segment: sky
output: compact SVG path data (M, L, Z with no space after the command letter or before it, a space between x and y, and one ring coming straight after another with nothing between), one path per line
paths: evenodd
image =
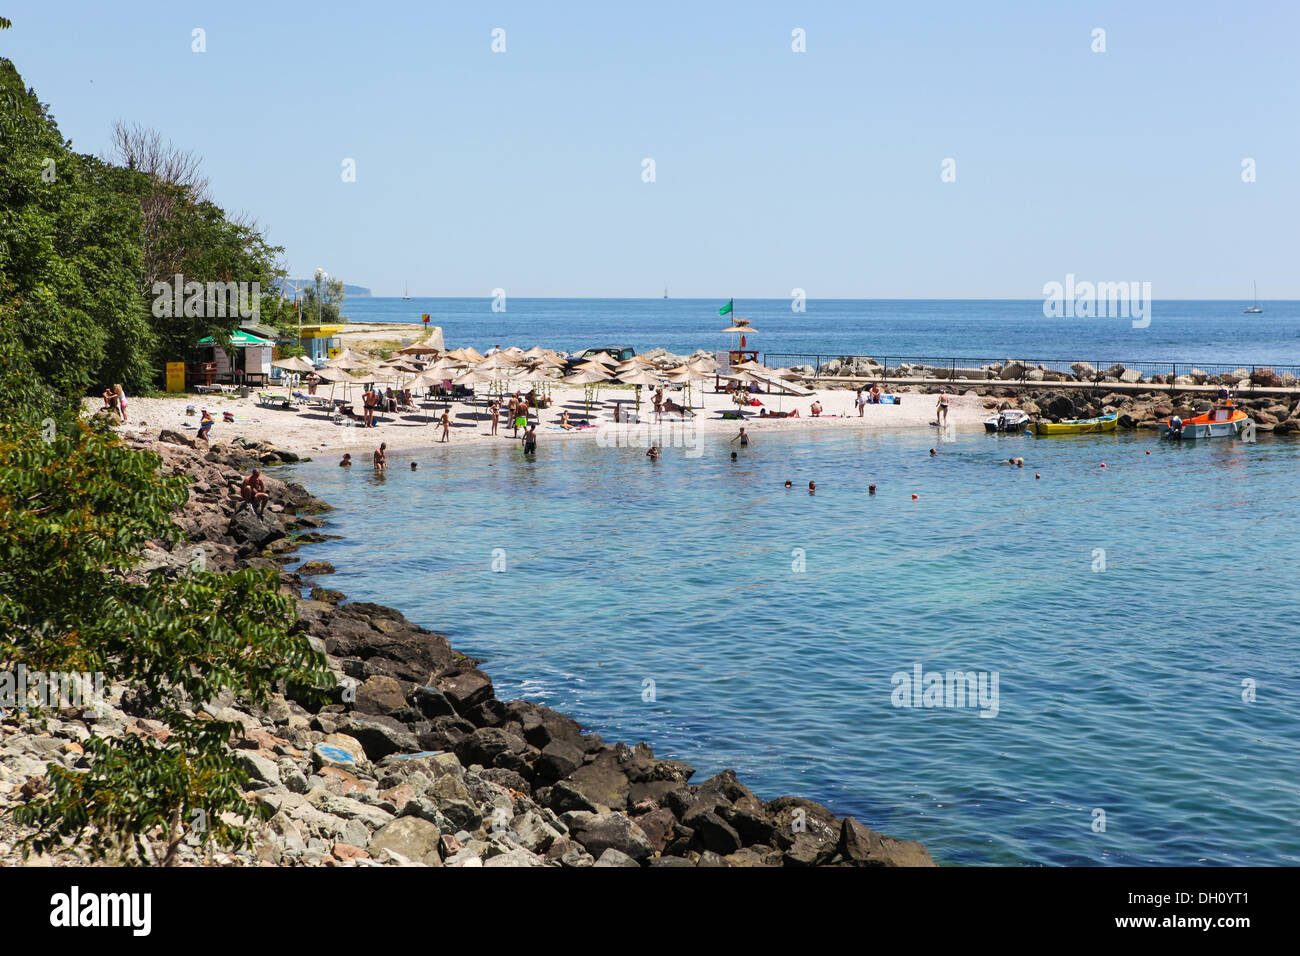
M477 3L103 2L4 1L0 45L80 152L104 155L114 120L143 124L201 155L217 203L255 218L296 275L326 272L385 295L439 296L659 297L786 298L797 288L816 298L1037 298L1051 280L1151 282L1154 298L1248 298L1255 279L1262 299L1300 299L1298 212L1300 208L1300 63L1295 54L1300 4L1287 2L964 3L960 2ZM504 30L504 52L493 52L494 30ZM1242 181L1245 160L1253 160L1255 182Z

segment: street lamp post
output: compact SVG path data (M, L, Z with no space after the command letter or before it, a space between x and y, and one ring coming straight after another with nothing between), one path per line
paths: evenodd
M321 290L322 282L328 279L328 273L322 268L318 267L315 273L318 311L318 324L317 336L321 334L320 328L322 320L322 295Z

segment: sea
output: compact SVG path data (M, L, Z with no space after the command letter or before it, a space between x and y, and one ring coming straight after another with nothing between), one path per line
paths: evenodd
M1046 317L1042 300L845 300L735 299L732 315L717 314L729 299L392 298L350 297L344 302L343 315L352 322L408 322L418 325L427 313L431 324L442 327L448 347L473 346L481 352L495 345L530 347L537 344L570 352L602 347L663 348L677 354L736 348L738 336L724 333L733 316L748 319L753 329L745 344L767 365L816 364L805 360L815 356L869 355L882 359L973 359L978 364L1011 358L1058 363L1084 360L1102 369L1117 363L1187 363L1191 365L1300 365L1300 301L1261 302L1263 314L1243 314L1250 301L1155 300L1145 317Z
M299 557L333 562L339 571L321 581L355 599L389 604L480 660L502 699L526 698L571 715L608 741L648 741L660 757L684 760L697 769L696 783L729 767L764 800L788 793L816 799L887 834L918 840L944 865L1296 865L1300 863L1300 669L1297 641L1300 441L1287 438L1171 444L1144 432L1049 438L955 430L825 429L762 434L744 449L720 435L649 461L639 449L540 437L535 458L524 458L517 443L390 453L388 474L338 468L332 456L278 470L335 506L324 529L340 538L302 547ZM973 339L973 329L1014 323L970 307L957 337L998 355L996 339ZM529 334L501 323L471 343L556 341L541 324ZM627 326L610 324L591 341L650 342ZM848 314L827 325L844 345L858 343ZM1205 331L1216 324L1206 315L1168 320ZM783 318L787 341L800 343L799 319ZM893 324L938 337L915 317ZM686 350L666 332L652 340ZM1241 357L1264 351L1259 339Z

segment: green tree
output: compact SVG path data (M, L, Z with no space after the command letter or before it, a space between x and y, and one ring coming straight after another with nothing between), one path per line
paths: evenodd
M69 151L46 108L26 89L11 62L0 58L0 94L4 107L4 123L0 125L0 299L12 303L11 316L34 370L62 393L82 395L94 385L121 382L131 389L143 388L152 378L148 316L137 286L141 263L138 207L124 195L140 185L129 172Z

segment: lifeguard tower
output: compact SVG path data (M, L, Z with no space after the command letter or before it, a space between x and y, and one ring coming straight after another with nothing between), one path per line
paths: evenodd
M759 351L748 347L748 337L758 332L752 327L749 320L733 317L733 325L721 331L736 336L735 347L717 354L719 368L715 377L715 391L724 391L728 387L721 382L721 375L731 374L737 367L746 362L757 363Z

